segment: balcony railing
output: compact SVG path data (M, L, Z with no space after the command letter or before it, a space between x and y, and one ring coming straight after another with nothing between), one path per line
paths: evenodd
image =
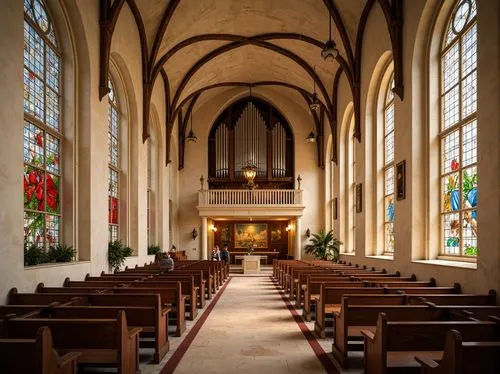
M198 205L201 206L262 206L285 206L302 205L302 190L286 190L268 189L244 190L240 189L230 190L204 190L206 189L198 191Z

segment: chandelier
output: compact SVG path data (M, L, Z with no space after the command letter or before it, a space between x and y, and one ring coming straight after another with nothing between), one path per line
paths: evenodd
M246 185L249 189L253 189L257 187L257 186L258 185L254 184L254 180L257 174L257 168L249 159L246 166L242 168L244 177L247 179L247 185Z
M323 48L321 52L321 56L326 60L331 60L333 61L337 57L339 52L337 48L336 49L336 44L332 39L332 35L331 8L329 10L329 40L325 43ZM330 4L331 7L333 5L333 0L332 0Z
M319 100L317 96L316 89L315 80L313 76L313 90L312 99L310 103L309 104L309 108L311 112L316 111L320 108L320 105ZM314 68L314 73L315 71L315 66Z
M193 115L193 111L191 109L191 114L190 118L191 124L190 130L187 136L186 135L186 140L189 142L196 143L198 138L197 137L193 131L192 126Z

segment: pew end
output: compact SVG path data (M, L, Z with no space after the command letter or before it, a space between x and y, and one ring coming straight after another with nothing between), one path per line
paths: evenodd
M44 284L45 283L41 282L37 284L35 291L35 293L42 293L44 288L45 288Z
M10 289L8 293L8 300L9 304L13 304L13 298L15 297L14 295L18 294L18 291L16 287L14 287Z
M67 277L64 279L63 286L64 287L68 287L70 283L70 281L71 281L69 277Z

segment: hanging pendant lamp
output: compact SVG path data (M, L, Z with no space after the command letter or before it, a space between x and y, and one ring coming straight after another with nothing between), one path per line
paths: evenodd
M198 139L194 132L193 131L192 126L193 112L191 109L191 114L190 119L191 125L190 130L187 136L186 137L186 141L193 143L196 143Z
M336 43L332 40L332 35L331 8L329 10L329 40L325 43L323 48L321 52L321 56L326 60L330 60L333 61L338 56L339 52L337 48L336 47ZM333 0L332 0L331 5L332 7L333 5Z
M312 99L309 105L309 108L311 112L318 110L320 107L319 99L318 99L315 88L316 88L315 81L313 77L313 90ZM314 73L315 71L315 66L314 68Z

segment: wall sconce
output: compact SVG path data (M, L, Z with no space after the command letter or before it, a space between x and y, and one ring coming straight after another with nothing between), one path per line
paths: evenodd
M288 232L292 230L292 226L290 223L288 226L287 224L286 231Z
M217 232L218 229L217 228L214 224L213 226L212 224L211 229L214 233Z
M193 228L192 235L193 240L195 240L198 235L198 233L196 229L197 228Z
M306 237L310 237L311 235L311 233L309 227L306 231Z

